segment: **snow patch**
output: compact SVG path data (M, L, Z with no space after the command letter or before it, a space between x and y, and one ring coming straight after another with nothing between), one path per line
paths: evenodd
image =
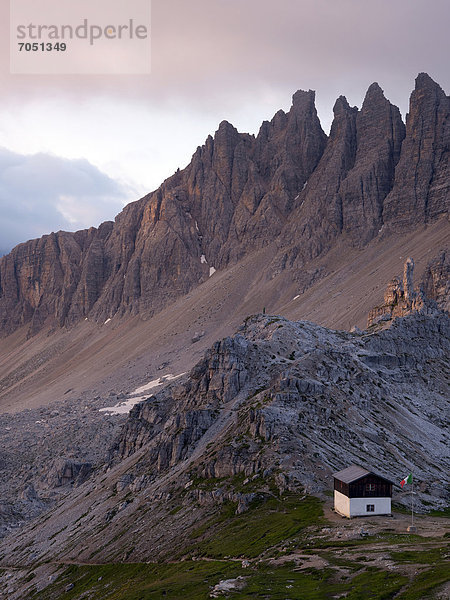
M195 227L197 232L199 232L198 222L196 220L195 222Z
M302 191L306 188L308 182L306 181L303 186Z
M294 300L298 299L300 296L301 295L297 295L292 299Z
M134 397L129 399L114 406L110 407L106 407L98 410L100 412L104 412L110 415L115 415L128 414L133 407L140 402L146 399L148 396L143 396L139 397Z
M108 324L111 320L111 318L108 318L104 323L104 325Z
M137 404L145 400L150 396L144 393L157 388L158 388L169 382L178 379L186 373L182 373L178 375L166 374L146 384L137 388L129 395L128 399L113 406L99 409L99 412L104 412L110 415L119 415L126 414Z
M209 276L210 278L216 271L217 270L213 267L210 267Z
M207 262L206 258L204 254L202 254L200 259L202 264L206 264Z
M167 382L176 380L186 373L184 373L177 375L168 374L161 377L157 379L153 380L146 384L142 386L137 388L134 392L132 392L131 396L135 395L139 395L150 390L160 386Z

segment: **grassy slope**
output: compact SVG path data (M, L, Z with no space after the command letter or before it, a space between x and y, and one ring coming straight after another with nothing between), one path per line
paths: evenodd
M146 600L168 598L175 600L208 600L212 588L222 580L239 577L245 578L245 589L231 592L228 597L238 599L288 599L317 600L333 598L343 594L349 600L367 599L380 600L394 598L405 600L432 598L432 593L448 580L444 539L435 540L392 534L342 542L314 538L325 523L320 502L316 498L306 497L299 501L298 497L286 495L281 499L269 494L254 503L246 513L236 516L234 504L225 504L218 516L191 533L192 546L183 550L184 559L164 564L68 565L57 581L44 590L30 595L30 600L51 600L62 598L69 600L93 599L116 600ZM388 547L396 568L388 571L366 564L361 558L361 551L369 562L373 554ZM303 568L290 557L295 557L295 551L323 559L327 566ZM412 578L401 572L401 565L416 565L416 571ZM250 565L245 568L241 562L244 557L249 559ZM418 550L410 551L411 541ZM72 583L74 588L65 591Z

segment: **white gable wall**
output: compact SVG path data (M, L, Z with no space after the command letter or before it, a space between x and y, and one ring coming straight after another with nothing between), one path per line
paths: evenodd
M349 498L340 492L335 490L334 493L334 507L335 511L345 516L350 517L350 498Z
M347 517L360 516L386 515L391 514L391 498L387 497L367 498L349 498L343 494L335 490L334 493L334 507L337 512ZM367 512L367 505L374 505L374 512Z

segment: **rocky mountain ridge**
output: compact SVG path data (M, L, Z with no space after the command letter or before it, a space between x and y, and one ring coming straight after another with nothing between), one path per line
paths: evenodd
M263 274L267 279L284 270L290 270L294 279L305 276L301 272L304 262L329 250L341 237L360 247L378 235L421 226L449 213L449 98L429 76L422 73L417 78L405 129L399 111L385 97L377 83L370 86L361 109L351 108L343 96L336 101L330 137L323 133L314 104L314 92L296 92L290 112L279 111L270 122L264 122L257 136L242 134L224 120L216 133L197 149L189 165L165 181L159 189L125 208L115 221L77 233L58 232L17 246L10 254L0 259L0 335L8 335L25 324L31 335L44 327L67 326L87 318L101 323L116 315L135 314L150 316L207 279L214 270L223 268L274 242L274 253Z

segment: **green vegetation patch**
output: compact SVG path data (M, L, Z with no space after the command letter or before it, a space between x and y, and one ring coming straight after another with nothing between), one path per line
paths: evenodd
M427 564L431 564L439 562L443 560L448 550L447 548L441 547L439 548L431 548L426 550L416 551L409 551L391 552L391 556L395 562L400 563Z
M344 557L340 554L330 551L319 551L318 555L325 560L331 565L339 567L342 567L351 571L355 571L360 570L365 567L365 565L352 558ZM315 551L304 550L304 554L314 554ZM359 561L363 560L360 556Z
M266 492L270 491L277 494L278 490L273 478L265 478L260 475L250 477L243 473L239 473L231 477L214 478L192 475L192 484L189 489L197 489L208 491L212 491L216 489L222 489L238 493ZM242 439L237 438L237 441L242 441L241 448L249 445L241 435ZM183 493L188 493L188 490Z
M69 600L80 600L84 598L108 600L207 600L213 588L220 582L228 579L243 578L244 589L237 589L223 596L238 600L259 599L284 600L288 599L317 600L329 600L345 593L347 599L356 600L363 598L370 600L386 600L392 598L408 580L400 575L372 569L357 575L351 580L343 582L337 580L335 570L330 568L298 570L293 562L275 566L262 562L243 570L240 563L229 561L187 561L167 565L129 564L78 566L70 566L57 581L46 589L29 597L41 600L55 600L61 598Z
M190 533L190 548L180 548L178 557L172 554L169 562L154 564L125 564L66 566L62 575L46 589L32 593L25 600L148 600L159 599L182 600L208 600L212 590L220 581L242 577L243 589L236 588L222 597L232 600L268 599L273 600L328 600L344 597L348 600L420 600L429 598L449 580L445 546L442 539L422 538L418 535L398 534L387 531L366 538L335 541L314 538L316 529L325 525L322 503L318 498L289 493L281 496L268 490L268 482L256 478L244 484L247 478L241 473L233 478L210 480L196 478L194 484L199 487L213 485L241 491L256 491L256 498L247 511L236 515L237 504L229 501L217 506L217 513ZM372 544L367 550L367 558L389 543L392 560L400 567L392 572L368 566L360 556L363 547ZM281 557L287 554L289 561L297 549L302 554L316 554L328 563L325 568L301 568L302 558L296 563L267 562L269 557ZM400 573L410 573L411 567L400 568L402 564L420 564L413 579ZM249 563L241 563L242 558L250 559ZM182 556L198 559L181 560ZM178 512L179 507L174 506L172 513Z
M336 593L348 589L348 586L334 583L334 572L329 569L318 570L296 571L293 564L286 564L278 567L260 566L256 572L251 573L245 587L242 591L234 593L230 597L237 600L260 599L280 600L293 599L312 600L333 598Z
M314 497L308 497L301 499L296 495L286 495L280 498L272 496L261 497L251 506L249 510L239 515L235 514L236 505L231 503L224 505L220 515L192 533L191 537L200 538L193 551L201 555L217 558L222 558L227 556L240 557L256 557L268 549L296 535L308 526L320 524L323 520L323 511L321 501Z
M396 502L392 502L392 512L394 513L407 514L411 514L411 508L404 505Z
M80 566L70 566L58 579L55 583L44 590L29 596L30 599L51 600L62 597L66 600L77 600L82 597L103 600L151 600L155 599L186 600L206 600L210 591L220 580L240 576L243 571L239 563L227 562L186 561L181 563L164 565L146 564L119 564ZM68 589L72 584L74 588Z
M387 600L393 598L408 581L407 577L401 575L397 573L392 573L375 569L369 567L367 570L353 578L350 585L350 593L346 596L346 600Z
M450 580L448 564L441 563L441 564L422 572L416 576L407 590L396 597L396 600L423 600L434 597L434 591L441 586L445 584Z

